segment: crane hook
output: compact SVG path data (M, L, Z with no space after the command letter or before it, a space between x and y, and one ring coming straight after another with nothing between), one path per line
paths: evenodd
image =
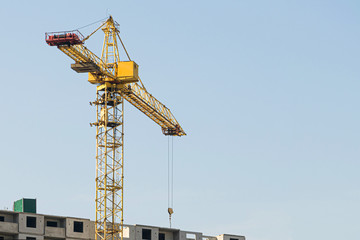
M169 221L170 227L171 229L171 219L172 215L174 212L172 208L168 208L169 217Z

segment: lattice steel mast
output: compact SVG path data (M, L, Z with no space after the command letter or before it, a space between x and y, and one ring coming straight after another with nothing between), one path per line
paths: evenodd
M123 233L122 229L123 225L123 162L123 147L124 149L123 132L124 110L123 99L117 85L117 84L102 84L97 87L97 97L95 102L97 115L96 128L96 162L97 166L96 171L96 219L95 223L96 239L113 239L120 234L123 239ZM101 58L106 67L115 75L118 61L120 63L119 52L117 47L116 36L117 30L115 24L111 18L102 29L105 35Z

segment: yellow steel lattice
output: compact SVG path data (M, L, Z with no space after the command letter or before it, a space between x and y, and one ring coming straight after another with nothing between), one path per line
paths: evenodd
M96 106L97 111L97 120L94 124L96 127L96 140L97 144L96 159L97 164L96 169L96 232L96 239L122 239L123 213L123 101L115 84L113 87L107 87L97 91L97 100L93 102Z

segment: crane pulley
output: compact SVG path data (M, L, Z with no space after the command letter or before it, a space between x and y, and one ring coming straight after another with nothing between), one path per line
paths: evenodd
M95 239L116 239L120 235L123 239L123 186L124 176L123 172L124 160L124 100L133 105L160 126L164 135L173 136L182 136L186 134L169 109L147 91L138 74L138 66L130 57L120 37L117 23L110 17L86 38L77 30L62 32L45 33L46 44L54 46L76 62L70 65L72 69L79 73L88 73L88 81L96 86L96 100L92 102L96 109L97 120L90 125L96 126L96 211ZM98 57L83 44L101 28L105 35L101 57ZM121 61L119 56L118 39L125 52L129 61ZM169 206L170 217L173 211Z

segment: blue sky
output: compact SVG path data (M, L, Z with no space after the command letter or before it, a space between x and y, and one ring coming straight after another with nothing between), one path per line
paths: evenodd
M156 1L135 0L131 1L63 1L59 3L48 1L6 1L0 8L1 31L0 60L2 91L0 98L2 132L0 141L1 180L0 208L11 207L13 201L23 197L37 197L39 213L82 217L94 219L95 129L88 126L95 118L95 110L89 104L95 97L95 87L88 83L86 74L78 74L70 69L71 60L55 48L45 45L44 32L74 29L104 18L110 13L120 25L121 35L131 56L140 66L140 75L148 90L170 108L189 136L174 139L174 227L212 234L231 233L244 235L250 240L357 239L360 213L359 166L360 149L359 78L360 2L347 0L294 0ZM167 205L167 138L162 135L160 128L138 110L127 104L125 118L125 223L168 226ZM99 54L102 44L102 35L98 34L88 41L88 47ZM86 36L95 28L80 29Z

